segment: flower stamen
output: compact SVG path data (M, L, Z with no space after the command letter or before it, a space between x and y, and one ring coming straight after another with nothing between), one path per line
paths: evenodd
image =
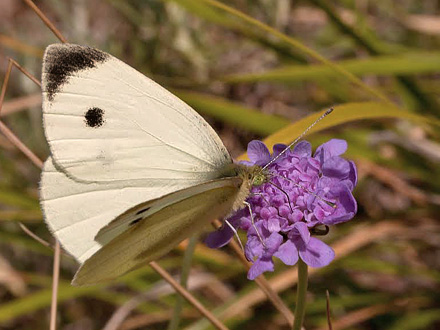
M329 206L333 208L335 208L337 207L336 203L328 201L324 199L318 195L311 191L307 188L299 184L288 178L281 175L278 175L278 177L280 177L290 182L295 186L306 191L308 193L312 195L318 199L325 203Z

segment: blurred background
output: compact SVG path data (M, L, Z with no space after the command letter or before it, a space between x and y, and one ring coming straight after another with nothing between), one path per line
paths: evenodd
M440 1L342 0L337 1L317 0L239 0L222 2L265 23L335 63L390 99L403 110L401 118L348 121L307 137L314 147L331 138L346 138L350 147L345 157L354 159L359 169L359 183L354 192L360 209L354 220L331 229L326 241L337 251L337 259L328 266L311 274L305 329L327 329L325 291L329 290L334 329L369 329L407 330L440 328L440 218L440 151L438 126L440 114ZM317 111L336 105L346 105L362 119L369 110L365 103L377 99L313 56L241 18L201 0L95 0L42 0L35 2L70 42L89 45L109 52L169 89L200 112L216 130L234 157L244 154L248 141L264 138L286 126ZM19 222L47 241L54 242L42 219L38 201L39 169L0 134L0 329L48 329L50 311L53 252L24 233ZM82 288L70 287L70 281L78 265L70 257L62 256L57 329L103 329L117 310L129 310L117 329L167 329L178 296L147 266L107 285ZM230 329L289 329L288 324L253 282L246 280L246 270L228 248L213 251L198 243L194 253L189 285L196 297L209 309L215 311ZM3 81L10 56L39 79L44 47L59 41L23 0L0 0L0 77ZM0 118L42 160L49 155L42 131L40 91L35 84L17 70L13 68ZM295 270L277 262L275 272L266 276L290 309L295 305ZM180 328L209 329L210 325L189 304L184 303ZM180 274L184 245L160 260L161 265L174 275ZM419 120L407 120L411 115Z

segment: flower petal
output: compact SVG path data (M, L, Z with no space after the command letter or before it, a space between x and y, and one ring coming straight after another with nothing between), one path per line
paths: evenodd
M265 251L263 255L266 257L272 257L272 256L278 249L279 248L283 241L283 236L276 232L274 232L264 241L266 246Z
M275 144L273 147L273 153L272 157L274 157L278 156L281 152L287 148L287 145L283 144Z
M346 160L340 157L336 156L330 158L325 161L322 167L322 174L328 177L337 178L342 180L348 178L351 170L351 163Z
M352 186L350 190L353 190L354 188L357 184L357 169L355 164L353 161L349 161L350 165L350 172L348 176L348 179L352 182Z
M329 264L334 258L335 254L332 248L321 241L315 237L311 237L308 244L305 247L305 249L300 249L299 254L301 258L305 263L311 267L315 267L316 268L325 266Z
M224 224L224 226L220 229L211 233L206 237L205 242L206 245L211 248L218 248L222 247L228 243L230 241L234 234L232 230L228 225Z
M302 157L311 157L312 153L312 149L311 144L307 141L300 141L293 149L293 153L295 156Z
M339 139L333 139L318 147L315 153L314 158L318 159L321 161L321 165L322 164L329 158L343 154L347 149L347 143L345 140Z
M333 213L322 220L322 224L332 225L343 222L347 221L353 218L357 211L357 203L351 192L349 187L342 183L341 184L333 186L331 191L332 195L336 197L337 201L336 208Z
M299 257L297 248L295 245L291 240L287 240L286 242L281 245L276 253L274 253L274 256L278 258L285 264L291 266L296 264L298 260Z
M273 272L274 270L274 264L272 260L270 259L257 259L259 260L255 261L251 267L248 272L247 277L249 280L253 280L264 272L269 271Z
M309 242L310 238L310 233L307 224L303 222L298 222L294 224L294 228L296 229L297 234L301 239L304 244L306 244Z
M257 165L263 166L269 162L271 158L270 153L268 149L264 143L258 140L252 140L248 145L247 150L247 154L251 162L252 162Z

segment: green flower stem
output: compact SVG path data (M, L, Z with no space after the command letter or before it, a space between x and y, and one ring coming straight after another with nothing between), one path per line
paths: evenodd
M293 330L299 330L301 329L304 317L306 304L306 298L308 283L308 266L300 258L298 262L298 278L297 293L296 306L294 316Z
M195 234L190 237L188 244L185 251L181 273L180 283L183 287L187 288L187 282L191 268L193 254L198 241L199 241L199 234ZM184 296L178 295L176 301L173 312L172 317L168 326L168 330L175 330L179 329L179 325L181 317L181 314L185 300Z

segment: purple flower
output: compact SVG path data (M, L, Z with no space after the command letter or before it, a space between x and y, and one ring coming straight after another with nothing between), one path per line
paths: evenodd
M353 218L357 211L357 205L352 193L357 181L357 171L354 163L341 157L348 147L345 140L333 139L318 147L313 156L310 143L303 141L280 155L287 146L280 144L274 145L272 156L262 141L251 141L248 146L249 161L241 163L250 166L255 165L264 166L277 156L279 157L266 168L270 174L270 180L262 185L253 187L247 200L251 206L254 223L247 208L243 208L228 219L233 227L247 231L247 240L245 248L245 256L254 263L248 273L248 279L254 279L264 272L274 270L273 256L278 258L287 265L294 265L300 257L310 267L322 267L328 265L335 257L334 251L327 245L312 235L314 227L331 225L347 221ZM222 229L210 234L207 239L207 244L211 247L219 247L225 245L233 236L232 228L225 225Z

